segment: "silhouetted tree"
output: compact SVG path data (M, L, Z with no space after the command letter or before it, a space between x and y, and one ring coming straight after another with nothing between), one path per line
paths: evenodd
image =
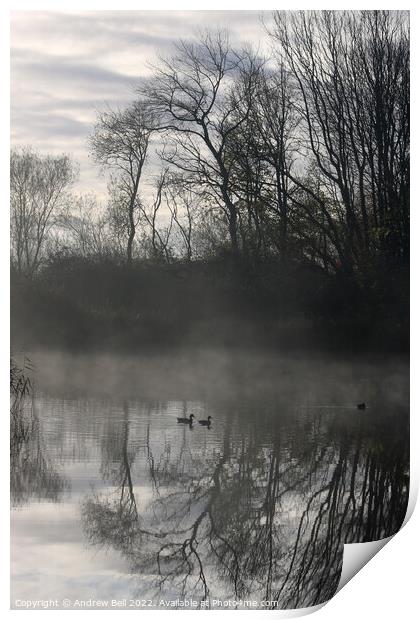
M351 274L355 269L363 274L369 262L382 261L388 264L406 260L408 245L409 68L408 25L406 15L398 12L380 11L294 11L274 13L275 25L272 34L277 43L280 57L295 82L299 95L295 103L304 123L300 139L302 146L314 159L320 186L315 188L294 174L287 175L302 191L302 197L296 199L299 206L306 211L314 226L322 227L339 258L340 268Z
M148 146L153 123L150 113L146 112L140 103L135 103L125 109L116 111L110 110L100 113L90 141L92 154L97 162L114 172L112 189L114 196L123 208L126 220L127 232L127 245L126 249L127 265L131 265L133 257L133 247L136 231L139 187L142 173L147 154Z
M222 208L227 219L232 251L235 255L239 252L237 204L232 189L232 162L227 153L229 139L234 132L239 131L249 115L259 66L257 59L249 51L237 51L232 48L227 33L220 31L214 34L208 33L196 42L182 41L175 45L176 51L171 57L161 60L148 84L141 92L147 104L156 115L159 129L168 134L168 145L162 156L181 171L196 177L198 183L204 184ZM238 115L239 106L242 112Z

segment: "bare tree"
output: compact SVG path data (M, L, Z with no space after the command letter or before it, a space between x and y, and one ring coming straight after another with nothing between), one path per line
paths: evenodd
M32 277L39 267L43 259L46 242L52 226L56 221L64 201L67 189L74 180L76 173L76 168L68 156L41 155L27 147L19 150L13 150L11 154L10 182L11 194L11 237L12 259L19 274L25 274Z
M282 60L293 78L299 93L295 103L305 124L300 139L301 145L314 160L322 183L317 193L289 172L289 176L317 206L317 212L309 212L307 199L298 201L317 227L325 227L325 232L338 255L340 266L349 273L364 266L367 260L406 260L408 244L408 168L409 147L408 88L409 47L406 16L399 12L377 11L303 11L299 12L276 12L273 34Z
M141 177L147 153L152 127L152 121L150 113L145 110L140 103L136 102L124 110L108 110L99 114L97 122L90 140L91 152L98 163L110 169L114 174L113 181L114 189L119 195L125 207L127 218L127 240L126 255L127 265L131 266L133 258L133 247L136 231L136 211Z
M288 255L289 233L289 218L292 205L289 195L293 192L294 186L290 179L290 173L298 155L298 131L300 120L294 106L294 98L295 92L289 75L284 66L280 65L273 70L266 69L261 71L252 112L252 134L250 138L250 143L257 141L258 146L256 150L257 158L267 162L270 168L270 176L268 182L274 190L274 214L279 220L279 248L280 254L283 259Z
M155 185L155 194L153 200L149 202L139 202L139 207L142 219L145 224L150 230L150 241L152 257L154 260L164 258L165 262L170 262L171 253L170 240L174 221L172 212L169 211L170 216L169 221L166 226L159 226L160 215L164 194L164 189L166 184L168 169L163 169L160 175L156 180Z
M165 187L165 197L167 206L172 216L175 225L181 237L181 242L184 247L184 255L187 261L191 261L193 252L192 239L194 220L197 214L194 205L198 203L200 199L196 192L192 188L188 180L182 175L171 175Z
M237 206L232 189L232 170L234 154L228 151L228 143L233 133L239 130L249 116L258 66L257 60L250 51L236 51L231 47L227 34L220 31L214 34L204 34L198 42L181 41L176 45L174 55L166 59L161 59L160 65L156 68L152 79L142 92L148 104L157 115L159 128L169 134L169 146L164 152L163 157L183 172L196 177L197 183L202 185L221 201L221 206L227 219L232 251L235 255L239 251ZM237 115L240 101L241 114Z
M109 219L109 214L104 213L95 196L90 194L80 196L73 202L69 202L59 219L60 235L57 244L61 247L65 246L76 255L87 257L92 256L99 257L103 257L111 252L114 246L114 241L111 237L111 229Z

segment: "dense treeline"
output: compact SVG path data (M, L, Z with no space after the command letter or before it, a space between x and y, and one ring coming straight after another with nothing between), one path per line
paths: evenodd
M306 345L317 331L319 344L328 333L364 345L378 347L381 337L405 347L408 316L409 204L409 38L407 13L394 11L306 11L276 13L267 33L273 52L265 58L248 46L239 49L232 45L226 32L208 32L195 39L177 43L171 56L159 59L151 76L139 84L135 99L127 109L107 109L99 114L88 143L92 156L108 177L108 201L100 206L94 196L74 196L69 191L77 169L68 157L41 156L29 148L11 153L13 309L17 317L16 338L23 325L38 321L38 332L57 323L57 341L64 328L70 341L83 330L70 327L83 325L90 338L127 331L124 341L131 342L182 340L197 323L211 322L214 337L215 321L247 320L254 333L266 329L281 343L293 320L297 331L309 323L312 336L298 343Z

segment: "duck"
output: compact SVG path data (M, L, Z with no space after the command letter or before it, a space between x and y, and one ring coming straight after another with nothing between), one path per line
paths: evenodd
M365 410L366 408L366 403L362 402L364 403L358 403L357 405L357 409L360 410Z
M211 423L212 417L209 415L207 419L201 420L198 421L200 425L210 427Z
M194 414L190 414L190 416L188 417L177 417L177 422L180 423L192 425L193 423L193 418L195 418Z

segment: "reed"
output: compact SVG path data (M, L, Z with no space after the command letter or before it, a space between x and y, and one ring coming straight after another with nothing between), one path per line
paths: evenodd
M23 367L19 366L15 360L11 357L10 364L10 432L11 452L16 451L22 443L27 440L33 427L35 420L32 406L26 407L27 400L33 393L33 387L29 374L33 369L31 361L27 358L24 359Z

